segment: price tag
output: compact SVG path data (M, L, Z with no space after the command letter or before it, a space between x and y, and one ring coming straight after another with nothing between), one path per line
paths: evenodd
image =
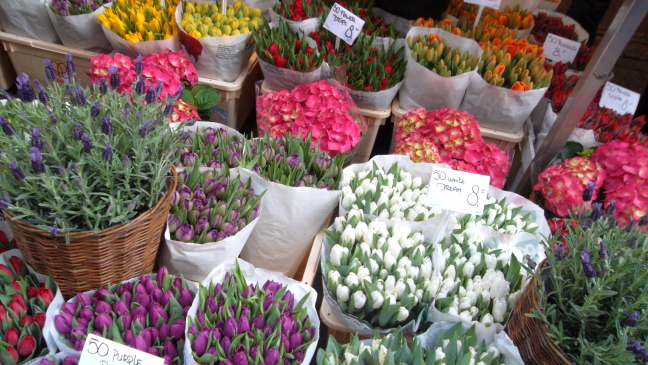
M480 5L496 9L499 9L501 4L501 0L464 0L464 2L473 4L478 5Z
M100 337L90 333L87 337L80 359L79 365L163 365L165 361L161 358L147 353Z
M428 205L433 205L440 208L452 211L479 215L483 213L484 202L486 202L490 179L490 176L477 174L436 167L434 166L428 189Z
M581 46L580 42L575 41L568 39L549 33L545 38L543 55L548 59L554 62L560 62L565 63L572 62L575 58Z
M610 82L606 82L599 102L599 106L609 108L620 114L628 114L626 113L634 114L638 105L640 98L640 94L619 86Z
M323 26L351 46L364 26L365 21L347 9L341 6L337 3L335 3L332 8Z

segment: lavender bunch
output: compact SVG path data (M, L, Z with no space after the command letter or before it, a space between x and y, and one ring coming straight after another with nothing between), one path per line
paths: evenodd
M147 102L144 94L137 93L135 82L131 94L117 93L121 81L116 72L110 75L110 79L93 85L91 89L79 86L75 78L75 68L68 54L67 73L59 83L51 63L46 59L46 79L43 84L34 79L36 90L25 73L18 77L18 100L1 91L9 99L0 115L0 167L0 186L10 201L0 200L0 209L6 209L14 213L17 219L25 219L54 236L59 233L90 230L97 232L113 225L127 223L138 215L154 206L165 193L167 176L175 159L175 152L171 153L176 138L166 121L177 96L164 101Z
M333 158L316 148L311 148L311 136L304 140L299 136L289 136L271 139L267 133L263 138L252 139L247 142L246 153L244 157L245 163L244 167L255 172L265 179L288 186L321 188L329 190L336 189L340 179L345 155L340 154Z
M245 141L235 136L229 137L225 129L208 127L203 130L198 130L192 134L191 132L181 132L182 146L183 146L179 152L179 160L175 165L179 167L191 167L196 164L202 167L206 167L221 168L225 166L230 167L238 167L243 151Z
M264 193L257 195L251 188L251 179L244 185L238 176L231 178L228 167L222 168L219 176L217 170L200 173L197 163L191 172L183 171L178 174L179 183L172 197L172 207L169 215L168 226L171 233L175 233L175 238L179 241L196 243L201 244L220 241L237 233L259 216L260 200Z
M95 11L100 7L111 2L113 0L53 0L50 7L54 13L61 16L65 16L85 14L91 13Z

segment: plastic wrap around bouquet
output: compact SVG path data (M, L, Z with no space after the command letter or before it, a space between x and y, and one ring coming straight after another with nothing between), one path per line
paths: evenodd
M54 315L57 308L65 301L53 278L36 273L30 266L23 262L21 253L16 249L1 253L0 264L0 282L3 286L3 299L0 308L0 315L3 325L0 331L2 342L0 346L0 358L3 363L14 363L21 364L37 357L53 354L57 351L57 346L50 330L54 322Z
M318 145L321 150L333 157L339 154L347 154L346 162L351 160L354 149L358 146L361 136L367 129L366 123L364 118L356 106L348 91L341 83L334 79L330 79L297 86L291 91L287 90L273 91L263 93L261 82L257 84L257 126L261 136L268 132L272 138L282 137L289 133L304 136L312 135L313 146Z
M165 364L183 364L182 348L184 340L186 314L194 299L197 288L193 283L178 277L170 277L166 268L160 268L157 273L134 278L112 286L78 294L57 309L52 319L54 323L50 328L50 332L62 352L74 355L81 355L85 342L86 336L96 330L106 338L165 359Z
M467 69L461 74L450 76L443 76L422 65L413 58L411 48L406 48L407 68L403 85L399 94L400 105L404 109L414 109L421 106L429 110L436 110L446 107L458 109L469 86L472 76L478 76L471 64L466 63ZM438 28L412 27L407 34L408 42L410 37L414 38L418 35L425 36L436 35L445 43L446 48L459 49L460 54L467 53L474 58L478 59L484 53L478 43L471 39L464 38ZM438 53L434 58L439 58Z
M277 3L275 7L269 9L269 13L271 22L277 24L281 20L287 22L292 29L298 33L310 34L310 33L319 29L322 20L319 15L324 11L320 0L296 0L292 2ZM291 17L287 19L284 15Z
M72 354L59 352L57 354L45 356L34 359L31 361L24 364L26 365L78 365L81 356Z
M60 11L54 12L51 6L57 5L66 9L73 6L74 1L66 0L55 0L49 1L46 6L47 12L52 23L64 46L100 53L105 52L109 54L113 47L103 33L101 25L98 21L98 15L104 12L105 7L109 7L113 4L108 0L91 1L92 6L87 12L79 12L76 14L65 14ZM83 2L77 1L76 5ZM61 6L62 2L66 4ZM97 9L93 11L90 9Z
M4 31L13 34L57 44L61 44L61 40L58 35L51 21L46 8L50 0L5 0L0 2L0 22Z
M290 279L279 273L259 269L241 259L233 259L216 267L202 283L199 292L187 314L186 340L184 350L187 365L212 364L216 359L230 357L233 364L246 364L249 357L256 363L264 363L269 365L282 364L293 361L309 365L315 353L319 337L320 323L315 305L317 293L313 288Z

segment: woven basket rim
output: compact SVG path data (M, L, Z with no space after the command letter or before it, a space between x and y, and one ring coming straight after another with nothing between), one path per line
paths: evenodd
M68 232L70 239L86 239L90 237L108 236L126 229L126 227L133 226L147 219L152 214L158 210L163 206L166 199L170 197L175 190L177 183L177 174L175 166L171 165L170 176L166 177L167 192L160 197L158 201L154 206L140 214L128 223L116 224L104 229L100 230L96 233L92 230ZM9 211L2 211L6 219L11 220L13 224L21 225L21 229L26 230L33 234L55 238L65 239L66 234L63 233L53 236L45 230L40 229L35 225L24 219L13 220L14 214Z

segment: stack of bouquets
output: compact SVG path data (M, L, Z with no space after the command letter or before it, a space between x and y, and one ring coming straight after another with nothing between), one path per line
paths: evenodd
M322 5L320 0L296 0L289 4L286 3L276 4L273 9L276 14L286 19L293 21L301 21L319 17L323 10Z
M646 179L646 169L648 165L648 146L626 141L616 140L598 147L591 156L592 160L597 162L605 172L605 180L599 185L605 192L604 205L608 208L615 200L617 215L617 221L621 226L625 226L641 219L648 213L648 179Z
M355 12L353 8L349 9L355 14L356 14L365 21L362 32L369 36L375 35L377 37L386 37L394 39L399 37L395 28L395 22L389 25L386 24L383 17L375 13L373 9L373 5L372 4L367 7L356 10Z
M602 166L593 159L578 156L550 166L544 171L538 175L538 181L534 188L535 191L539 191L543 198L543 203L546 208L556 215L563 217L567 216L570 212L575 211L583 206L589 208L591 202L583 203L582 198L583 194L589 186L592 195L591 199L596 200L598 191L604 184L606 180L606 172Z
M422 232L413 232L409 226L397 223L389 227L385 222L363 218L363 211L353 209L344 216L336 218L331 231L326 231L326 241L322 249L322 276L328 290L325 294L326 299L342 321L356 331L377 328L386 330L404 325L409 333L414 333L418 327L421 313L434 297L435 289L432 285L434 243L426 242ZM352 323L357 323L357 319L363 321L364 327L355 329Z
M448 10L448 14L458 19L463 19L461 18L467 17L468 22L471 23L475 20L477 12L479 7L477 5L464 2L463 0L451 0L449 6Z
M171 277L163 266L155 275L147 275L115 285L108 289L103 287L95 291L78 294L62 306L55 317L52 333L60 350L72 354L80 354L83 350L87 335L91 333L153 355L164 358L164 364L184 364L185 318L193 301L195 294L182 277Z
M99 15L99 20L105 28L104 31L113 45L112 33L129 42L140 42L170 39L177 36L178 30L174 15L175 9L180 0L171 0L164 2L153 0L138 1L132 0L113 0L112 7L107 8L104 13Z
M423 66L441 76L450 77L474 70L477 66L480 58L476 55L472 55L469 51L463 52L457 48L451 46L447 46L444 41L440 39L438 35L433 34L431 35L417 35L416 38L408 37L407 42L408 46L411 51L411 55L414 60Z
M365 131L367 127L364 119L357 109L352 99L345 90L340 91L333 81L322 80L304 85L299 85L291 91L286 90L274 91L258 96L256 101L257 109L257 126L261 135L268 133L272 138L282 137L288 134L305 137L311 135L311 147L318 146L320 150L333 156L349 152L357 146L360 141L361 133Z
M468 21L468 17L464 16L455 24L452 20L447 18L436 22L431 18L426 19L422 18L418 18L414 23L414 26L419 26L431 28L435 27L460 36L476 40L479 44L489 41L494 41L498 39L502 40L509 37L513 37L515 30L498 24L499 23L488 23L480 22L480 24L473 26Z
M546 58L543 54L543 48L536 45L530 45L527 39L517 41L507 37L504 41L495 43L487 42L482 46L484 53L481 60L478 65L477 70L484 80L490 84L500 87L509 88L516 91L527 91L549 87L553 74L553 70L547 71L543 68Z
M225 126L212 123L197 122L195 132L188 131L180 132L181 147L177 152L180 157L175 165L178 167L192 167L197 164L202 167L206 167L219 169L225 167L234 168L238 167L243 156L244 147L246 143L244 137L236 131ZM186 178L189 172L181 171L177 174L179 178ZM204 124L206 128L201 128Z
M109 6L112 0L52 0L45 2L50 21L64 46L95 52L109 52L112 48L110 43L103 33L101 24L98 21L98 16L104 12L104 6ZM31 22L37 23L39 19L30 19Z
M520 39L525 37L532 28L534 24L534 19L533 14L531 11L520 9L520 4L518 4L512 9L508 6L502 11L488 7L484 8L480 22L481 23L494 23L512 29L517 29L517 38Z
M177 241L202 244L220 241L235 235L259 216L260 200L264 193L257 195L250 186L250 179L244 185L239 176L231 177L228 168L200 172L198 164L192 170L186 177L179 177L176 190L173 194L171 210L168 221L169 232L174 234Z
M236 1L232 6L228 7L225 14L222 13L217 4L184 2L182 18L180 25L191 37L198 37L228 36L244 33L254 32L261 26L263 21L261 10L257 8L253 9L245 4L241 1Z
M511 202L507 203L505 198L498 200L492 197L488 197L486 201L481 215L463 214L457 214L453 215L455 233L460 233L467 229L484 226L489 227L498 232L503 234L514 235L521 232L534 233L540 228L533 218L534 212L528 212L524 215L520 213L525 207L521 205L517 206Z
M253 35L255 42L256 51L262 61L280 68L284 68L306 73L314 71L320 67L324 58L321 53L319 55L309 44L305 34L299 34L290 27L286 21L280 20L276 26L272 26L268 23L262 28L260 33Z
M64 16L68 16L92 13L98 9L105 4L112 2L111 0L53 0L50 5L51 10L57 15Z
M197 108L193 105L187 103L178 97L184 89L183 85L195 86L198 80L197 71L182 51L172 52L166 49L155 53L150 53L144 56L138 56L136 60L132 60L128 57L118 53L113 56L106 54L99 54L91 58L91 67L89 72L90 82L102 85L113 82L114 75L119 76L118 91L124 93L131 92L133 83L136 85L135 91L141 95L145 94L147 103L154 100L163 100L175 97L173 112L170 117L170 122L177 122L198 117Z
M38 357L54 352L56 348L45 324L47 317L53 315L55 308L62 303L63 299L54 280L51 276L47 277L37 274L23 262L18 250L11 250L2 254L4 264L0 264L0 278L2 302L0 306L0 320L2 324L0 331L0 361L4 364L21 364Z
M257 271L249 263L236 259L236 266L229 262L217 267L200 287L198 297L188 312L187 339L185 350L189 364L255 364L275 365L280 364L308 364L314 354L318 339L319 323L315 309L315 291L282 275L268 272L264 270Z
M34 365L78 365L80 359L80 355L71 355L63 353L59 353L55 355L50 355L41 359L40 361L36 361Z
M538 43L544 43L546 36L550 33L558 36L576 41L578 41L578 35L575 30L575 24L569 25L564 24L561 17L549 15L544 12L540 12L534 16L534 25L531 33Z
M434 310L428 312L428 320L434 322L446 320L463 322L469 324L481 323L486 327L505 324L515 303L530 280L535 266L530 256L526 257L527 264L523 263L522 252L510 243L504 244L496 240L486 240L485 234L479 229L472 229L456 235L451 235L450 241L440 255L438 263L441 277L434 277L429 285L438 289L435 294ZM539 243L534 243L540 248Z
M553 112L558 113L561 111L567 99L570 95L579 79L579 76L574 74L567 76L565 72L567 65L560 62L553 65L554 74L549 87L545 94L545 96L550 102ZM552 66L546 63L545 68L550 67Z
M398 123L396 139L397 143L392 153L405 154L409 155L421 162L427 162L446 163L454 169L491 176L490 185L500 188L504 186L510 163L506 153L493 144L486 144L480 134L479 129L479 122L471 115L465 112L447 108L428 113L422 108L407 112ZM433 143L435 148L430 148L426 141Z

